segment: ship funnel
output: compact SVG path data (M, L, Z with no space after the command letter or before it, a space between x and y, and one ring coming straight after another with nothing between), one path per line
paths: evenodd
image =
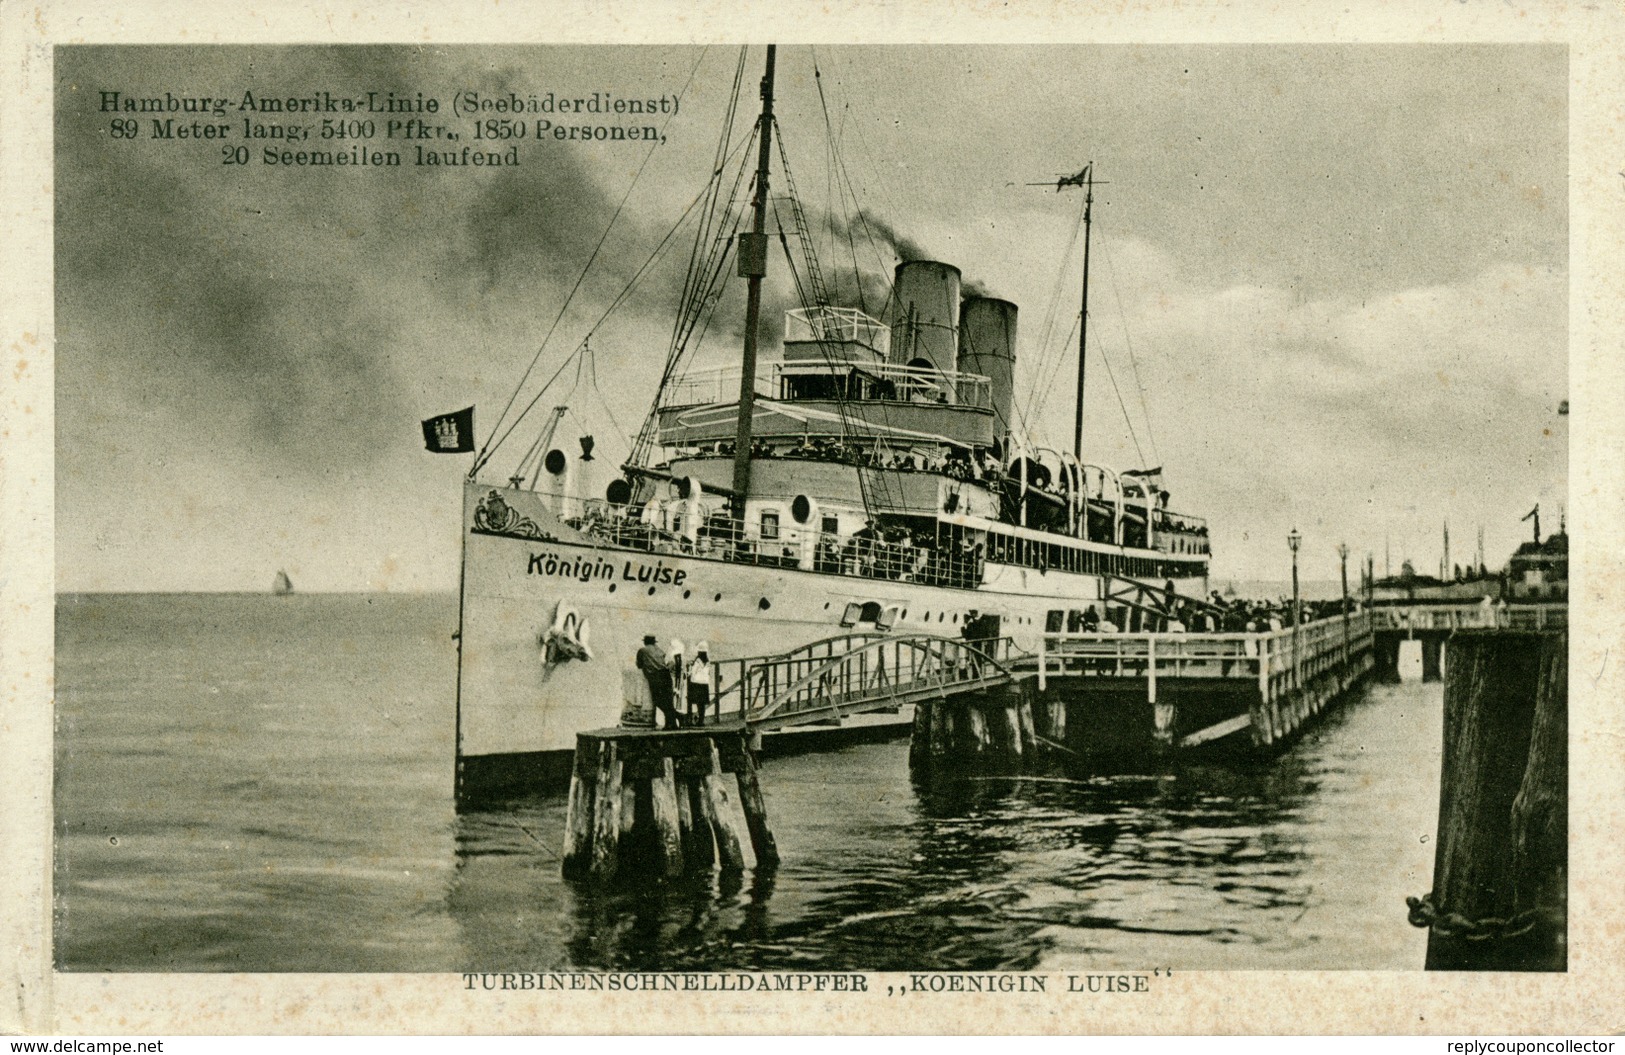
M927 366L942 372L954 372L957 361L961 272L953 265L932 261L918 260L900 263L895 270L893 338L891 344L891 362L901 365Z
M990 378L991 405L995 415L995 437L1003 437L1012 427L1013 390L1018 309L1015 304L1005 300L985 297L969 297L964 300L960 318L958 370Z

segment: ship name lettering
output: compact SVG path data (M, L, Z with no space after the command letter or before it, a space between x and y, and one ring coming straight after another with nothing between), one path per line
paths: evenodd
M604 579L613 577L613 567L609 562L600 558L577 557L573 559L567 558L562 559L555 553L533 553L529 554L526 574L547 577L558 577L588 582L595 578Z
M1040 992L1046 992L1046 979L1042 976L1019 974L968 974L942 973L920 974L910 974L909 990L916 992L975 992Z
M622 576L624 581L647 583L655 585L669 585L680 586L686 580L687 574L686 570L665 566L663 562L658 562L653 568L641 562L626 561L623 565Z
M1100 993L1139 993L1150 992L1149 976L1144 974L1133 975L1067 975L1067 991L1075 993L1081 992Z

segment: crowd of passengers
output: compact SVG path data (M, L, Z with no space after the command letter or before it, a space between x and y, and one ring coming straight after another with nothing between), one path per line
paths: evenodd
M1116 609L1134 625L1120 626L1111 619L1110 610L1104 615L1092 605L1080 612L1075 610L1069 613L1066 622L1066 633L1166 632L1179 633L1267 633L1290 628L1294 624L1293 607L1289 598L1273 601L1227 599L1215 592L1205 606L1186 598L1176 599L1172 612L1167 615L1140 614L1126 607ZM1338 616L1342 611L1342 601L1304 601L1300 603L1301 625ZM1348 606L1351 613L1360 610L1359 603L1351 599ZM1053 622L1047 629L1055 633L1060 627Z
M785 446L777 445L761 440L753 440L750 448L752 458L791 458L822 461L907 472L937 472L956 480L995 483L1006 478L997 460L989 453L984 453L979 460L964 450L941 452L894 451L877 447L862 447L826 437L804 437L798 444ZM721 441L709 446L708 453L731 458L736 448L732 441Z
M750 444L752 459L784 458L814 460L905 472L935 472L959 482L976 482L995 488L1010 477L992 452L984 451L977 455L963 449L949 448L946 452L890 451L879 446L863 447L827 437L803 437L797 444L784 446L757 439ZM1188 520L1163 511L1159 515L1158 529L1206 537L1209 532L1205 524ZM1065 492L1057 483L1047 479L1029 480L1029 487L1057 498L1065 498ZM717 441L702 452L732 458L737 446L733 441ZM1167 498L1164 492L1160 498L1164 504Z
M1291 598L1282 598L1275 601L1232 598L1228 600L1215 591L1211 596L1208 607L1199 607L1187 601L1178 602L1166 628L1171 632L1270 632L1290 628L1295 621ZM1299 601L1300 624L1341 615L1344 601L1339 600ZM1358 611L1359 603L1351 599L1348 604L1350 612Z
M871 522L848 537L820 532L814 545L813 564L816 571L890 580L966 587L978 584L984 549L980 543L941 548L932 533L899 526L877 527ZM724 513L712 514L691 538L648 525L635 517L612 517L595 508L571 525L618 544L772 567L798 567L801 547L785 539L740 538L736 523Z

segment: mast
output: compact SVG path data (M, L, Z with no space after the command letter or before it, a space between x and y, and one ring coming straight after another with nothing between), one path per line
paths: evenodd
M1085 244L1084 248L1079 339L1079 356L1075 416L1075 455L1081 463L1084 457L1083 436L1083 424L1086 366L1086 337L1087 331L1091 225L1093 182L1092 161L1084 170L1086 197L1084 214Z
M768 45L764 75L761 82L762 111L759 121L759 149L752 232L740 234L738 249L738 273L748 280L747 304L732 483L731 512L742 528L751 474L751 436L762 280L766 271L767 243L765 231L773 110L773 86L776 45Z

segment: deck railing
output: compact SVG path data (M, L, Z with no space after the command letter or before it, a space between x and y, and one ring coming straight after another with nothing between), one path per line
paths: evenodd
M983 563L981 555L948 546L929 546L885 539L874 533L836 534L781 524L775 537L761 537L760 528L748 531L746 522L720 513L701 516L670 507L646 519L628 517L604 500L586 501L583 516L565 519L568 525L611 545L654 554L683 556L768 567L795 568L874 579L971 588L981 583Z
M753 387L756 396L779 400L791 399L785 381L792 378L832 377L850 382L841 395L842 399L945 404L991 409L991 381L983 375L883 363L867 364L807 361L769 363L756 369ZM670 381L660 392L659 410L730 403L738 399L742 372L738 367L717 367L691 371Z

